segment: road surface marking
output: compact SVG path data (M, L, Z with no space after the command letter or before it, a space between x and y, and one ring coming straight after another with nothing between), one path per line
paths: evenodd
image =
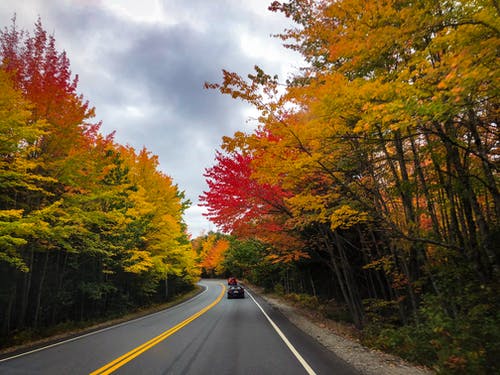
M301 364L309 375L317 375L314 371L310 366L295 348L283 333L280 329L268 315L261 306L250 293L246 292L252 299L259 308L275 330Z
M226 289L223 284L219 284L222 286L222 291L215 301L182 322L173 327L150 340L135 348L102 367L89 374L92 375L102 375L109 374L113 372L146 351L164 340L179 330L205 313L219 303L223 297Z
M117 324L98 330L94 331L62 341L25 352L12 356L2 359L0 359L0 363L20 357L24 356L41 351L61 345L71 342L93 335L113 329L121 326L142 320L165 312L165 310L163 310L150 314L134 319L130 320ZM170 310L181 306L196 299L206 292L208 291L207 287L202 292L183 302L179 304L173 306L167 309L166 310Z

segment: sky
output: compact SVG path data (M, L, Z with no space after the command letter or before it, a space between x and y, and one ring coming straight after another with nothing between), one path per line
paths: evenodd
M280 40L271 36L295 25L281 14L266 10L271 0L12 0L0 0L0 28L9 27L15 13L17 26L32 33L36 21L39 16L46 31L54 35L58 51L66 51L71 64L72 73L79 76L78 92L84 96L96 110L95 121L102 121L101 134L115 133L115 141L139 150L145 147L159 158L160 170L171 177L192 203L184 216L190 235L195 237L217 228L202 215L204 209L198 205L198 198L207 188L203 172L214 164L215 152L220 146L222 136L231 136L237 131L251 132L256 126L254 110L250 106L214 91L202 88L205 82L221 82L223 68L245 76L252 72L255 64L271 75L277 74L283 81L299 68L301 61L299 55L283 47Z

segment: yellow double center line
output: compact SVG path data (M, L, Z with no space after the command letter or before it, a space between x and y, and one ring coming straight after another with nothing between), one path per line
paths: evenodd
M100 375L109 374L113 372L146 351L167 338L205 313L219 303L225 292L225 287L221 283L222 290L218 298L209 305L204 308L182 322L130 351L119 357L102 367L89 374L91 375Z

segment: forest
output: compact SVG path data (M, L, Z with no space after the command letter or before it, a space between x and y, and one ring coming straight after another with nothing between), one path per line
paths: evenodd
M303 57L304 65L290 77L279 77L258 66L247 74L223 70L220 82L205 82L205 88L251 105L260 113L255 130L224 136L213 165L204 171L208 189L199 196L207 217L219 230L191 240L182 216L191 203L171 178L160 170L157 155L117 143L113 134L102 134L91 103L78 91L78 75L71 74L69 56L57 50L55 37L47 33L39 18L32 32L18 29L15 20L0 32L0 346L11 345L36 336L48 328L109 318L142 307L163 302L192 289L200 277L236 277L266 290L305 302L331 318L353 326L364 345L390 352L444 374L497 374L500 355L500 176L499 92L500 6L497 0L373 0L293 0L286 2L272 1L269 10L292 21L294 26L274 36Z
M256 130L225 136L213 166L206 169L207 190L200 196L209 218L225 234L211 233L194 243L204 276L234 275L276 292L316 298L323 307L330 302L345 308L331 314L356 326L364 343L431 367L440 373L467 374L497 374L500 355L499 273L500 259L500 210L499 169L500 165L499 96L500 7L496 0L425 1L295 0L287 2L274 1L268 9L292 20L295 26L277 35L285 47L301 53L305 63L298 73L284 79L266 72L257 65L247 76L223 69L220 83L206 82L205 87L253 105L260 115Z
M35 337L45 328L75 322L90 322L128 312L136 308L164 301L193 288L199 277L193 251L182 215L190 203L169 176L160 171L158 158L145 148L138 150L114 142L114 134L102 135L99 131L101 123L94 121L95 110L78 91L78 76L72 76L67 54L57 50L54 36L47 34L39 18L32 33L17 28L14 17L11 25L0 32L0 346L13 344Z

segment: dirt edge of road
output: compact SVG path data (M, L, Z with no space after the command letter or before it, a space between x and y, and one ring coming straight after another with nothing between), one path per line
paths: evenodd
M413 365L396 356L392 355L365 347L351 337L339 334L338 323L325 318L320 318L315 314L307 309L295 307L289 302L278 296L264 293L262 289L252 285L246 285L249 289L264 299L269 305L278 310L291 322L300 329L315 339L332 352L355 368L363 375L426 375L435 374L430 369Z
M194 297L204 291L204 287L197 286L194 290L165 303L142 309L130 313L118 318L80 328L62 332L32 341L9 347L0 348L0 359L12 356L24 352L37 349L46 346L104 329L112 326L136 319L173 307L186 301Z

